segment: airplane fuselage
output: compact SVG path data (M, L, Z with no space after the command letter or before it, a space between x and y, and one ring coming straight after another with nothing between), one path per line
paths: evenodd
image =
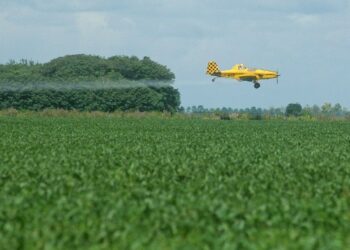
M240 81L252 81L257 80L255 81L266 79L272 79L277 77L278 73L274 71L265 70L261 69L257 69L251 70L253 69L238 70L233 69L229 70L224 70L220 72L220 77L233 78Z

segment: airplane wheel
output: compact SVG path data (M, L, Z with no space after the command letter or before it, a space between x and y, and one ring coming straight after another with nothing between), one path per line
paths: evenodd
M259 87L260 89L260 84L258 83L254 83L254 88L258 89Z
M215 78L214 79L213 77L212 82L215 82Z

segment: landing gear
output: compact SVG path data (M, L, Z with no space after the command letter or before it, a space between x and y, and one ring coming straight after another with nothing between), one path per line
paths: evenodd
M260 88L260 83L256 82L254 82L254 88L256 89Z
M212 82L215 82L216 78L214 78L213 77Z

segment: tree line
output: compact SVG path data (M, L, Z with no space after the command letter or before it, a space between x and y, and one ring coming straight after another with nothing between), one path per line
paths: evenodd
M117 110L160 111L176 112L180 104L180 92L171 85L176 76L167 67L156 62L147 57L140 59L134 56L115 56L107 58L96 56L79 54L81 55L70 55L54 59L46 63L36 63L29 60L23 59L18 62L12 60L5 64L0 64L0 108L11 108L35 110L41 110L47 108L56 108L86 110L113 111Z
M223 119L228 119L231 117L243 117L249 119L255 119L257 120L269 117L350 117L350 112L347 108L343 107L338 103L334 105L330 103L325 103L321 106L315 105L311 106L307 105L303 107L300 103L291 103L284 107L277 107L265 108L253 107L241 109L228 107L216 108L205 108L203 105L187 107L186 108L182 107L180 108L181 112L189 114L202 115L214 115L219 116Z
M51 109L79 110L80 111L101 111L105 112L122 111L161 111L176 112L176 108L179 103L178 95L174 88L168 87L162 87L158 88L150 87L136 87L138 88L108 89L47 89L35 89L16 91L0 91L0 109L5 109L14 108L20 110L32 110L37 111L50 108Z

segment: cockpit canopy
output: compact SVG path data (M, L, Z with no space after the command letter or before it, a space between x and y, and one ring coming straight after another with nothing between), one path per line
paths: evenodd
M234 69L241 70L245 70L248 68L243 64L237 64L232 68Z
M243 64L239 64L238 67L239 70L244 70L248 68Z

